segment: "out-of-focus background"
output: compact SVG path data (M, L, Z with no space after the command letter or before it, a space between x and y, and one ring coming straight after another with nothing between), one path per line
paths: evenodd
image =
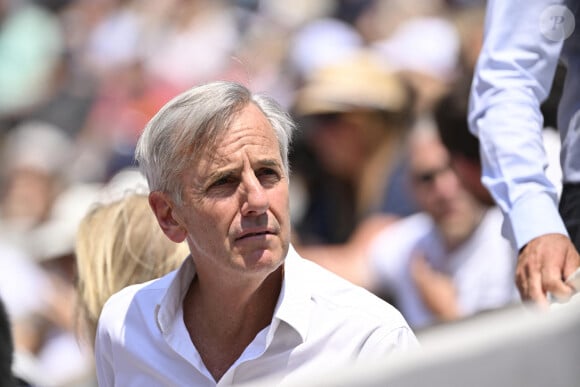
M439 206L425 201L432 189L422 184L422 200L409 182L408 134L436 124L433 111L443 96L470 81L481 43L485 0L228 0L0 0L0 292L12 321L16 348L15 372L36 386L95 386L91 349L76 336L74 239L77 224L95 201L109 200L144 183L136 173L133 158L134 145L146 122L172 97L198 83L219 79L237 81L277 99L300 124L292 154L291 194L295 244L307 254L310 247L320 247L320 254L348 255L347 245L364 233L365 222L376 215L385 216L379 227ZM398 306L406 301L396 298L396 281L380 287L376 293ZM445 321L435 318L419 317L417 329ZM546 112L546 126L551 126L549 105ZM329 267L340 273L341 269L324 260Z

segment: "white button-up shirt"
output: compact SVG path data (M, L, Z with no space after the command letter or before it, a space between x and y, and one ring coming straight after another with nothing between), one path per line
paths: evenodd
M221 379L217 383L205 366L190 338L183 319L182 300L195 274L193 261L190 256L179 269L159 279L126 288L112 297L106 304L100 317L95 346L98 381L100 387L113 386L221 386L247 383L265 378L281 384L327 368L349 366L357 362L377 361L392 353L418 347L416 338L401 314L393 307L360 287L355 286L315 264L300 257L291 247L285 262L283 285L271 323L259 333Z
M562 59L568 69L558 114L558 127L562 140L561 162L564 182L580 183L580 31L578 19L580 0L488 0L484 42L473 79L469 121L472 132L478 136L481 144L483 181L506 216L502 232L519 249L532 239L547 233L568 234L557 208L558 191L544 173L547 163L542 137L543 119L539 104L549 95L558 61ZM566 38L566 32L574 29L573 34Z

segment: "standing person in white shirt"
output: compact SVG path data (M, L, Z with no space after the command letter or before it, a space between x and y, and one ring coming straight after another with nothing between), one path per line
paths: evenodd
M473 79L469 121L471 131L479 137L482 160L482 181L504 213L503 235L510 239L519 252L516 281L523 300L532 300L543 306L547 303L548 293L561 298L568 298L575 289L565 280L580 266L580 166L580 32L577 26L580 4L579 0L488 0L484 41ZM563 189L559 204L556 189L545 174L547 159L542 140L543 121L539 106L550 92L557 64L560 59L567 66L567 72L563 93L559 104L558 125L562 140L561 161L563 177Z
M147 178L151 191L148 201L163 231L173 242L187 241L191 253L179 269L159 279L126 288L109 299L100 316L95 346L99 386L221 386L249 383L267 377L281 384L310 372L319 372L326 367L346 367L358 362L377 361L393 353L417 347L416 338L401 314L393 307L366 291L298 256L290 244L289 185L288 150L294 126L288 115L270 98L251 94L246 87L231 82L216 82L192 88L170 101L147 125L138 143L136 157Z

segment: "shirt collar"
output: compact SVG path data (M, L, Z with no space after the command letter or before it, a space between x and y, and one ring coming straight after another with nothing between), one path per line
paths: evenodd
M176 318L181 315L182 302L191 282L195 276L196 272L192 257L189 254L177 271L169 274L169 278L162 278L170 281L165 293L160 302L156 307L156 316L158 325L163 334L166 334L173 324Z
M275 332L279 327L280 322L286 323L298 333L302 341L306 340L312 312L311 293L310 281L306 280L307 270L302 264L302 260L291 244L284 263L284 275L280 295L278 299L269 331L267 341L270 342ZM172 274L172 278L167 278L170 282L164 295L156 308L156 317L159 328L165 334L181 314L182 302L191 282L196 274L195 267L192 257L188 256L178 270Z
M278 321L283 321L295 330L300 336L303 342L306 340L312 312L311 293L310 283L307 279L307 271L301 263L302 259L294 249L291 244L284 264L284 277L282 287L273 318L269 336L273 334L278 325Z

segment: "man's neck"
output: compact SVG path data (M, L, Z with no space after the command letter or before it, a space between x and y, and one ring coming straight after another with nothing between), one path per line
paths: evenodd
M239 357L260 331L270 324L280 292L283 274L282 266L258 284L233 287L226 283L218 284L220 290L206 288L203 279L195 278L190 287L183 301L184 321L192 341L208 369L217 382ZM217 284L214 280L208 287Z
M468 241L477 231L481 225L489 207L483 204L476 207L472 210L473 212L472 222L470 225L468 230L462 235L444 235L445 245L448 253L451 253Z

